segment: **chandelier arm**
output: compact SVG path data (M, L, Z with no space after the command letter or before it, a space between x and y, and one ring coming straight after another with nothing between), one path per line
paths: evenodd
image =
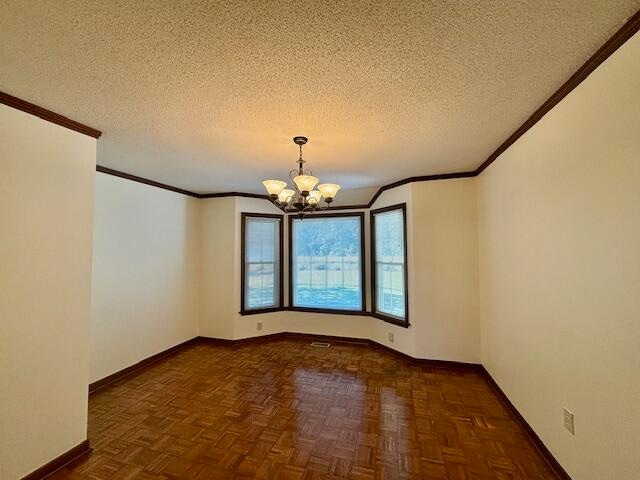
M299 157L296 161L298 167L289 171L289 178L292 183L292 188L286 192L292 191L292 194L282 202L275 194L270 193L276 189L271 185L267 188L271 202L281 210L286 213L298 213L301 218L308 212L312 213L318 211L323 211L329 209L333 198L323 198L322 195L315 195L319 193L316 189L311 196L312 189L301 191L294 179L295 177L303 175L310 176L314 176L313 170L303 167L306 162L303 158L302 146L307 143L308 139L303 136L296 136L293 140L299 147ZM301 182L305 187L310 184L304 185L305 182ZM338 184L336 191L340 188Z
M270 196L269 195L268 199L273 205L280 209L281 209L281 207L280 203L277 198L273 198Z

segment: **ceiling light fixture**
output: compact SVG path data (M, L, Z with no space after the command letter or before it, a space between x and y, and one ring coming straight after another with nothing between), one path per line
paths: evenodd
M293 137L293 142L299 146L298 168L289 171L289 177L293 184L293 189L287 188L287 182L279 180L266 180L262 182L268 192L270 200L279 208L286 212L297 212L302 216L306 213L327 209L341 187L337 184L326 183L318 185L319 179L314 176L311 170L302 168L305 161L302 157L302 146L308 142L308 138L301 136Z

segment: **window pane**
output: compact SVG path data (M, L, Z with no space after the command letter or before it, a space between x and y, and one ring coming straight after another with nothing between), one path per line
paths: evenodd
M292 222L292 305L299 307L350 310L363 310L362 293L361 216L349 216L347 217L320 217L300 219L295 217Z
M387 313L402 318L404 317L405 307L404 282L404 270L402 265L377 262L377 282L378 286L376 294L377 307L377 311Z
M274 281L274 268L273 264L254 264L250 263L248 266L248 280L247 303L247 308L256 308L275 305L276 291Z
M404 219L402 208L374 214L375 242L375 255L376 281L375 290L376 303L375 307L376 311L402 319L406 318L405 290L406 292L405 277Z
M244 309L266 308L279 306L279 274L280 219L274 218L245 216L245 250L244 254L245 270L245 276Z

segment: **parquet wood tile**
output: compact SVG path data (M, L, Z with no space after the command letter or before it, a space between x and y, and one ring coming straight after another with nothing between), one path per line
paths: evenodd
M89 438L95 451L51 477L56 480L281 479L304 480L327 479L417 479L443 480L556 479L553 473L481 375L470 370L419 367L389 353L360 346L336 344L327 349L315 348L303 340L283 339L254 344L226 346L199 344L89 396Z

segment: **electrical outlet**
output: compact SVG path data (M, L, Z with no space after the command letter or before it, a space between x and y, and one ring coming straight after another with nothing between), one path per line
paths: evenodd
M389 342L393 343L394 341L394 334L392 332L388 332L388 338Z
M256 327L257 330L260 331L262 330L262 327L263 325L261 321L258 321Z
M563 409L564 427L573 435L575 435L574 422L574 413L570 411L565 407Z

